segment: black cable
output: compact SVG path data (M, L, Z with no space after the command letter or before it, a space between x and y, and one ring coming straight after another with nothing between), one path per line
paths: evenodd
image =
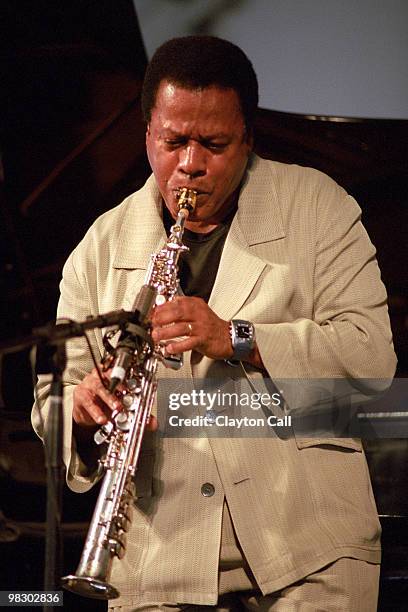
M98 363L95 356L90 340L86 331L84 331L84 336L88 346L94 366L96 370L101 383L104 387L104 388L108 389L108 384L106 380L103 376Z

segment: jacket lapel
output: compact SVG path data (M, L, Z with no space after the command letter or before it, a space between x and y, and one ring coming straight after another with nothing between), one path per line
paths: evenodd
M227 320L233 318L239 311L249 295L268 262L256 255L256 245L275 241L285 236L275 185L268 175L271 171L269 164L265 164L259 157L253 156L249 164L243 187L240 194L237 214L232 223L223 251L215 283L209 301L210 307L222 318Z
M117 249L113 261L113 268L120 273L126 286L124 298L119 307L129 310L132 308L136 295L145 280L146 272L150 259L151 254L157 252L165 243L166 235L162 220L161 196L154 179L153 174L147 181L142 189L129 197L129 204L125 210L118 236Z
M152 174L142 188L130 197L130 203L125 212L118 237L118 243L113 262L113 268L120 269L147 269L150 255L162 247L166 239L165 231L162 220L161 196Z

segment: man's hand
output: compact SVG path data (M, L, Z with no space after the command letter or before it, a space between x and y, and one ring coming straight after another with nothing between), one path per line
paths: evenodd
M155 342L166 341L179 337L186 337L186 339L170 341L166 347L168 352L172 354L178 354L188 350L194 350L213 359L229 359L233 353L229 329L229 322L221 319L211 310L203 299L195 297L176 297L175 299L155 308L152 319L153 330L152 335Z
M175 299L155 308L152 317L153 330L152 335L155 342L171 340L166 344L167 353L176 354L189 350L193 350L213 359L231 359L233 351L229 328L229 322L219 318L201 298L193 297L176 297ZM263 361L256 344L246 360L259 369L264 369ZM185 339L170 341L180 336L183 337L188 336Z
M85 376L81 383L77 385L74 391L74 403L73 410L74 432L77 438L87 440L94 432L97 427L108 422L113 410L120 410L122 406L120 399L108 391L103 385L95 368L94 368L91 373ZM154 431L158 428L157 419L151 414L147 428L149 430ZM109 382L109 373L106 372L101 375Z
M113 410L118 410L122 407L120 400L108 391L103 385L95 368L94 368L91 373L85 376L81 383L77 385L74 391L74 398L73 417L74 421L77 425L87 427L106 424ZM104 372L103 376L109 381L109 377Z

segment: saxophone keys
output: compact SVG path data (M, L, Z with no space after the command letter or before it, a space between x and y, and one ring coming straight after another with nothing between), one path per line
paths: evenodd
M128 415L125 411L120 411L115 417L115 422L116 426L120 431L125 432L129 431L130 425Z
M157 294L156 299L155 297L155 302L156 306L162 305L162 304L166 303L166 296L162 294Z
M118 529L124 532L128 532L131 522L132 516L132 512L130 507L128 507L125 511L119 512L116 519L116 525Z
M134 401L132 396L129 394L123 396L122 401L123 405L128 409L132 406L133 402Z
M141 392L141 388L140 383L137 378L129 378L126 383L129 390L131 392L134 394L137 394Z
M121 559L124 557L126 549L126 536L124 532L120 531L115 537L110 537L108 540L108 548L111 554Z
M107 442L112 432L113 428L113 423L109 421L109 422L102 426L94 435L94 439L95 443L99 445L105 442Z

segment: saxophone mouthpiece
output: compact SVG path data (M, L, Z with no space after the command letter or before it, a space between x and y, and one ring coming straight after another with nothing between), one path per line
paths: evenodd
M185 187L180 189L176 193L176 197L178 205L178 211L184 210L186 219L190 213L194 211L196 205L197 191Z

